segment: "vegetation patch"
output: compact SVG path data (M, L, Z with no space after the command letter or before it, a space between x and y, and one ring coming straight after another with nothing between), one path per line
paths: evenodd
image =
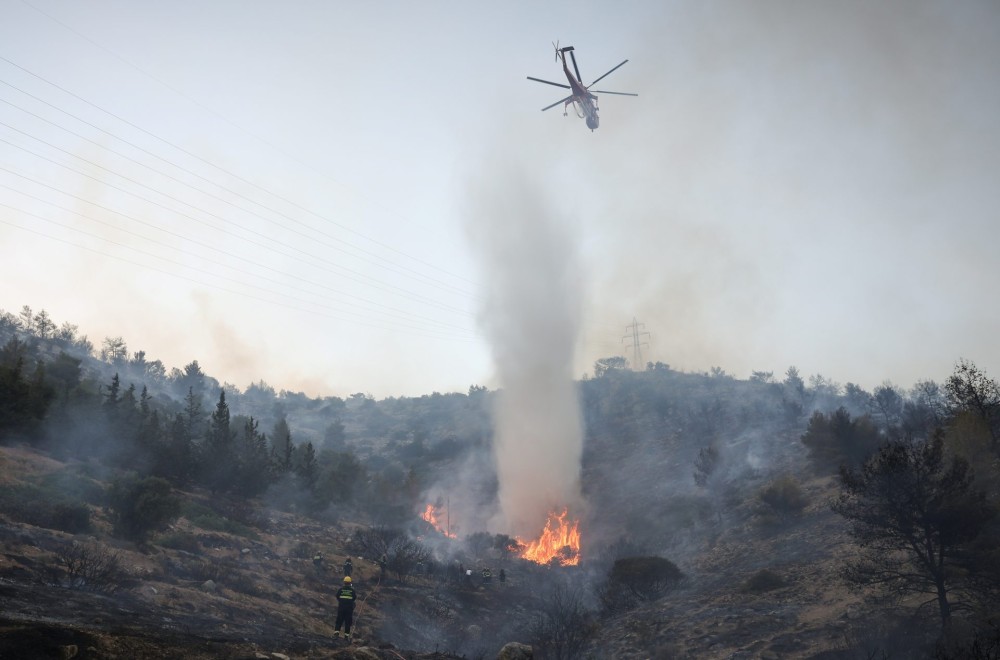
M774 572L768 569L762 569L756 573L744 582L739 590L743 593L762 593L785 587L787 584L781 576Z
M201 553L201 546L196 536L186 532L170 532L159 536L156 540L156 545L166 548L197 554Z
M51 495L55 499L65 499L70 501L83 502L97 506L107 505L107 498L106 491L102 484L86 474L84 470L69 467L65 469L45 474L38 479L38 486L44 492Z
M783 475L773 480L763 487L758 493L761 521L767 523L776 523L785 522L801 514L808 502L800 483L793 477L789 475Z
M137 478L127 477L112 483L110 495L110 503L116 534L126 539L140 543L145 542L151 533L162 529L178 517L180 510L180 499L172 494L170 482L158 477Z
M90 510L86 504L68 499L64 496L30 484L0 486L0 508L14 520L36 526L75 534L91 531Z
M631 609L643 603L655 601L677 587L683 578L683 574L675 564L667 559L655 556L624 557L615 561L599 594L600 599L606 610L614 612Z
M258 535L253 529L242 523L230 519L221 515L212 509L194 502L185 502L181 509L181 515L193 525L203 530L227 533L251 539L259 539Z
M133 584L134 580L124 566L120 554L103 545L74 542L60 549L57 554L66 574L66 586L71 588L108 593L114 593Z

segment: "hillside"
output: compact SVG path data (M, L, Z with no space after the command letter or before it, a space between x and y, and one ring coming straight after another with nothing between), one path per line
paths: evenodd
M782 382L763 372L741 381L716 368L709 374L681 373L659 363L639 372L609 367L575 384L581 407L582 446L578 460L562 454L546 467L578 478L583 501L574 505L571 528L540 564L521 558L536 539L515 539L492 526L501 487L492 417L501 393L485 390L378 401L364 394L316 399L257 383L243 390L216 382L193 363L167 374L144 359L85 354L67 339L35 337L12 326L0 353L1 657L133 657L443 657L494 658L509 641L529 645L537 658L792 658L962 657L961 650L995 643L1000 587L997 434L1000 429L1000 386L964 361L943 387L926 380L907 390L886 383L870 392L789 369ZM872 578L845 580L867 554L850 522L831 508L851 482L836 475L841 464L856 475L894 456L897 473L935 514L916 521L947 560L937 578L955 612L944 614L917 581L888 594ZM333 638L334 596L346 556L353 556L360 601L353 645ZM910 567L906 546L881 546L884 536L865 540ZM895 510L873 518L876 528L902 513ZM950 651L934 650L947 637Z
M368 559L356 559L354 575L362 597L353 647L332 638L333 593L352 532L351 523L327 525L267 508L244 512L253 521L237 533L205 530L183 517L144 550L108 538L109 523L99 507L92 507L94 532L74 536L3 517L3 554L0 558L0 590L3 596L0 657L159 658L255 658L287 656L293 658L449 658L445 652L461 648L463 657L493 657L504 641L527 641L532 608L551 570L565 570L570 583L582 581L587 569L549 569L513 559L506 567L510 578L505 587L455 584L449 577L414 576L402 584L392 575L380 582L378 564ZM738 510L729 529L693 555L683 584L666 598L630 612L604 619L580 657L605 658L851 658L868 647L874 653L884 641L873 637L872 620L881 616L839 580L837 559L852 551L842 523L824 505L835 488L832 478L819 478L804 484L811 503L798 520L759 532L748 509ZM56 475L84 475L86 466L53 461L27 448L0 449L4 487L44 482ZM122 573L113 579L114 593L102 593L100 583L69 589L65 558L73 544L120 557ZM777 576L776 584L748 587L752 578L765 569ZM312 558L319 552L324 559L319 569Z
M111 525L98 507L92 507L94 533L73 535L13 521L4 515L0 586L4 594L1 658L32 652L37 657L59 657L60 649L76 645L82 658L143 657L233 658L282 653L294 658L348 657L345 643L332 640L333 593L351 534L351 524L328 526L274 510L253 511L254 522L240 533L205 531L183 517L144 551L106 537ZM666 603L609 622L593 657L646 657L654 649L664 657L728 657L740 650L778 654L793 650L816 652L838 646L851 596L836 587L828 563L841 547L818 546L813 539L829 539L837 526L820 506L793 532L762 540L751 537L720 540L703 554L687 585ZM498 628L496 618L517 619L519 609L527 609L544 568L510 564L508 585L462 587L446 580L415 577L402 584L391 577L380 583L377 563L362 559L355 562L355 580L363 597L356 625L356 645L384 646L379 657L452 657L444 655L420 655L386 645L386 638L421 644L425 653L449 639L468 649L485 629ZM41 482L54 475L81 475L85 466L60 463L25 448L2 448L0 457L6 487ZM74 545L120 556L122 573L103 582L69 589L65 558ZM781 573L789 585L763 595L740 595L739 586L760 567ZM318 569L313 560L318 552L325 558ZM813 488L827 490L830 483L816 483ZM114 587L112 594L92 590Z
M330 658L351 657L449 657L383 650L367 656L356 650L345 654L346 643L332 639L333 593L339 584L339 572L326 561L317 568L313 556L342 557L349 530L341 526L328 527L272 510L253 511L253 525L239 525L240 533L205 531L183 517L146 549L108 539L109 522L99 507L92 506L94 532L74 535L14 521L3 515L3 554L0 558L0 590L3 594L0 630L0 657L161 658L253 658L281 652L292 657ZM1 448L0 465L9 504L11 487L38 483L55 475L82 475L85 466L59 463L24 448ZM358 612L356 645L365 646L381 623L380 609L400 597L397 587L379 584L377 565L359 560L355 573L364 600ZM85 549L96 572L74 587L67 563L74 547ZM117 557L120 570L100 571L101 559Z

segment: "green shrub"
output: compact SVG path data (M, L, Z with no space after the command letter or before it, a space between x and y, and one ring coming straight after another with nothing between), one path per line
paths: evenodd
M117 480L112 484L109 501L116 535L143 544L152 532L161 530L180 515L180 500L172 494L170 482L158 477L150 477L139 479L133 476Z
M84 533L91 530L90 509L86 504L70 500L56 493L45 491L34 485L0 486L0 508L16 521L49 529L53 529L73 534Z
M52 495L53 499L66 499L76 502L82 502L97 506L107 505L107 496L105 488L97 481L81 473L83 469L75 468L67 468L62 470L43 475L38 481L39 488L44 492Z
M181 515L194 525L204 530L228 533L251 539L257 539L258 535L255 531L246 525L223 516L212 509L194 502L186 502L181 509Z
M786 584L782 577L776 573L767 569L762 569L746 580L741 586L740 591L744 593L761 593L784 587Z

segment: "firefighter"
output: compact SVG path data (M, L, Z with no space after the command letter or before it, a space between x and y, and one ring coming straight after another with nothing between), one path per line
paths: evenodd
M346 577L351 577L353 569L353 564L351 558L347 557L343 565L343 575Z
M338 605L334 636L339 638L341 626L344 625L345 639L350 640L351 630L353 619L353 614L356 601L356 593L352 584L352 578L346 575L343 579L343 585L338 591L336 595Z

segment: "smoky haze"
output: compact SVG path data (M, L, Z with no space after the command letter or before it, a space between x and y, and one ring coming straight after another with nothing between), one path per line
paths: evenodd
M567 506L579 508L581 501L579 476L582 451L582 424L580 404L573 377L574 348L578 339L583 289L575 240L539 187L518 166L508 163L494 176L472 184L467 216L469 236L481 263L484 294L479 322L490 345L498 390L493 410L495 460L499 485L499 512L490 527L533 538L541 531L549 511Z

